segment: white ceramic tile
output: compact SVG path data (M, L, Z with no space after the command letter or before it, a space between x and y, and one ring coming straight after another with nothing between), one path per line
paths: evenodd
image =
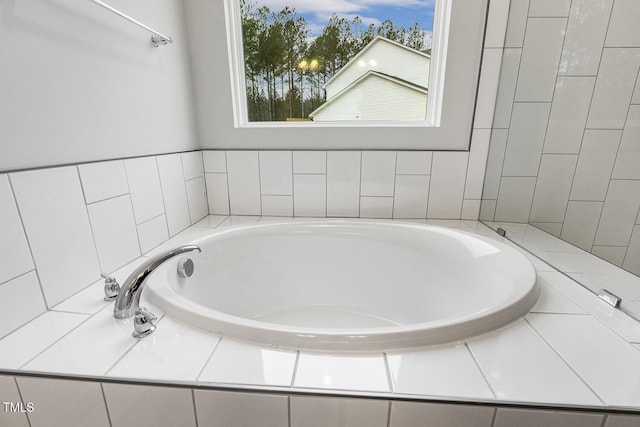
M443 227L452 228L458 229L466 231L473 231L464 221L460 220L448 220L432 219L427 220L431 225Z
M542 157L532 207L530 219L531 222L562 222L564 218L578 158L578 155L568 155L544 154Z
M129 194L112 199L92 204L87 207L99 260L102 271L109 273L141 255L133 210Z
M467 348L464 344L427 348L422 350L398 353L391 353L387 355L394 392L399 393L438 396L456 396L468 398L493 399L493 394Z
M38 272L45 298L49 306L54 305L97 279L100 269L91 231L89 220L80 185L78 173L76 167L64 167L16 173L10 175L18 205Z
M148 257L152 257L170 249L174 248L180 245L191 244L193 241L211 234L211 229L208 227L193 226L174 236L171 239L152 250L148 253L144 255ZM224 221L228 221L229 217L225 217ZM222 226L224 222L219 225Z
M309 426L320 427L349 426L387 427L387 423L389 407L389 402L381 400L351 399L345 398L335 398L292 396L290 401L291 427L305 427Z
M608 414L606 424L605 422L604 427L635 427L640 424L640 417L636 415L620 415Z
M66 427L76 425L89 425L97 427L103 426L108 427L110 424L100 384L96 382L49 379L41 377L18 377L17 382L22 397L25 401L34 403L36 409L28 415L31 427Z
M217 150L206 150L202 152L203 156L204 170L205 173L227 173L226 156L226 152Z
M183 174L181 158L179 154L158 156L157 161L168 227L169 233L171 237L191 225L189 214L189 210L185 185Z
M292 151L259 151L260 173L261 195L293 195L292 182Z
M293 172L300 174L322 174L326 173L327 152L322 151L293 151Z
M486 28L485 39L485 48L500 48L504 47L509 11L510 0L494 0L489 5L489 9Z
M504 408L498 408L493 427L509 427L513 426L526 427L544 426L549 427L601 427L605 415L598 414L551 411Z
M617 130L585 130L584 137L579 157L574 180L571 192L571 200L590 201L604 201L607 191L620 141L621 131Z
M637 1L631 0L616 0L612 11L605 44L606 47L640 47L640 29L637 23L640 16L640 6Z
M532 177L503 177L500 186L500 190L496 207L495 218L498 221L521 222L528 222L536 183L536 178Z
M627 246L593 246L591 253L592 253L598 257L618 266L622 266L627 250Z
M269 216L280 216L289 217L293 216L293 196L272 196L262 195L262 214Z
M505 47L522 47L523 45L525 34L525 30L527 23L528 12L530 0L511 0L510 4L507 28L505 40Z
M431 171L432 157L433 153L424 151L415 151L405 152L401 151L397 153L397 161L396 174L400 175L404 174L413 175L429 175Z
M459 219L461 215L462 203L464 196L464 191L468 159L469 156L467 152L437 152L433 154L433 162L430 183L427 218Z
M351 356L340 356L300 353L294 383L295 387L345 390L390 391L383 355Z
M569 17L559 72L562 75L587 76L595 76L598 72L599 63L609 22L609 17L613 0L592 1L588 0L574 0Z
M393 207L394 201L393 197L360 197L360 217L365 218L386 218L388 219L393 217Z
M429 190L430 176L426 175L396 175L395 195L393 203L393 218L426 218L427 212L427 203L429 195Z
M209 214L209 211L207 203L207 196L203 177L199 177L185 182L190 218L192 224L200 220L204 217Z
M260 347L256 345L235 341L224 338L218 345L198 379L201 382L209 382L279 386L290 386L292 382L297 352Z
M205 180L210 214L223 215L229 215L230 211L227 173L205 173Z
M637 275L640 275L640 226L636 225L634 228L625 257L623 263L623 267Z
M145 253L167 240L169 237L167 226L167 220L164 214L158 217L141 224L137 226L138 233L141 251Z
M184 180L187 181L198 177L202 177L204 173L203 168L203 159L201 151L195 151L193 152L183 153L180 155L182 160L184 176Z
M474 122L474 128L479 129L490 129L492 126L495 106L497 95L503 53L501 49L484 49L479 83Z
M514 103L513 114L507 143L502 176L537 176L551 104L545 103Z
M26 404L26 402L23 402L20 396L18 388L14 378L9 376L0 376L0 390L2 390L2 402L18 403L18 402ZM0 412L0 424L4 427L30 427L26 412L13 412L6 410L3 408Z
M391 405L391 411L389 427L421 427L426 425L454 427L466 427L470 426L479 427L491 427L495 409L491 407L457 405L449 404L393 401Z
M529 17L564 17L568 16L571 4L571 0L531 0L529 12Z
M164 206L160 181L157 163L155 157L145 157L141 158L129 159L124 161L126 170L136 222L138 224L153 218L164 213Z
M516 401L593 405L601 404L599 400L570 368L525 321L521 320L511 326L469 341L468 345L498 399ZM543 316L553 316L548 313Z
M489 200L483 199L481 203L480 214L479 218L482 220L493 220L495 216L495 212L497 200Z
M6 175L0 175L0 283L3 283L22 274L34 268L30 251L9 183L8 179Z
M491 130L487 129L474 129L472 135L471 145L469 157L464 195L464 199L474 199L478 200L482 198L483 187L489 151L489 147L491 135Z
M194 227L215 228L224 222L229 216L223 215L209 215L202 220L195 224L194 223Z
M573 301L625 339L631 342L640 342L640 326L636 320L600 300L595 294L588 291L575 281L557 272L538 272L540 278ZM583 275L570 274L570 276L575 277L582 283L586 282L583 277L578 277Z
M491 133L491 137L489 146L489 150L484 181L482 197L484 199L497 199L502 175L502 168L506 149L508 130L504 129L493 129Z
M88 204L129 193L129 190L123 161L120 160L83 164L78 165L82 186L86 203Z
M631 103L636 105L640 104L640 86L636 81L636 86L633 94Z
M258 152L252 151L229 151L226 153L227 161L229 198L230 204L230 213L236 215L261 215L261 209L259 167Z
M112 427L131 427L148 425L159 426L173 426L196 427L196 422L192 394L190 389L106 383L102 385Z
M510 123L515 93L516 89L522 49L504 49L501 69L495 108L493 124L493 128L499 128L503 129L508 128Z
M629 344L591 316L549 315L529 314L527 319L545 339L571 366L607 404L616 405L636 405L640 398L640 391L637 386L637 379L640 374L640 353ZM601 367L607 366L606 373Z
M2 322L0 322L0 337L4 336L43 313L47 308L45 304L35 271L32 271L0 285L0 313L2 313Z
M531 222L531 225L557 237L560 237L561 233L562 226L563 224L561 222L555 223L550 222L550 223Z
M640 179L640 151L640 105L630 106L618 152L612 177L614 179Z
M225 227L238 225L249 224L254 224L260 220L261 216L240 216L232 215L225 219L218 227Z
M463 201L462 214L461 218L465 220L478 220L480 216L481 200L468 200L466 199Z
M630 103L633 89L640 64L640 49L629 49L605 48L603 52L587 124L588 128L609 129L623 129Z
M626 246L628 244L640 206L640 180L611 180L608 191L594 243L596 245Z
M542 280L539 280L540 295L537 302L531 310L534 313L553 313L576 314L588 314L586 312L557 290Z
M133 319L114 319L112 307L106 307L39 355L22 368L31 371L66 373L77 375L104 375L138 340L132 337Z
M327 216L340 217L358 217L360 214L360 199L361 152L327 152Z
M543 151L545 153L580 153L582 139L596 79L595 77L558 77L555 90Z
M88 318L88 315L47 311L13 333L0 340L0 367L6 369L17 369L35 356Z
M603 202L592 202L570 201L568 204L561 235L562 239L585 250L590 251L595 237L603 205Z
M164 317L158 322L156 331L146 339L138 340L135 346L109 371L107 375L113 377L161 380L195 381L199 373L219 340L217 336L175 321L168 317Z
M361 196L394 196L394 191L395 168L396 162L396 152L365 151L362 154L361 191Z
M302 175L296 174L294 177L294 216L309 216L322 217L326 216L326 175Z
M553 95L567 22L566 18L529 18L528 20L517 87L515 100L522 102L552 102Z
M259 394L227 392L219 391L194 390L198 425L215 427L240 426L283 427L288 425L289 420L288 397L284 396Z

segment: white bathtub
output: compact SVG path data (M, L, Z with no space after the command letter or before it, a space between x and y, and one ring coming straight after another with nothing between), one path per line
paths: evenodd
M195 272L191 278L180 278L177 274L178 257L164 264L150 278L144 292L150 300L169 315L185 322L218 334L277 347L333 351L389 350L436 344L464 339L505 325L526 314L538 299L535 270L529 261L517 251L493 239L445 228L415 224L356 220L327 220L321 221L255 224L214 230L206 237L193 242L201 247L202 253L189 253L195 264Z

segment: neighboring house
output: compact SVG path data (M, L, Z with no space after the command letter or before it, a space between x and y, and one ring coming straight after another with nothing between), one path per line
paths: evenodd
M327 101L308 116L315 121L363 120L425 120L426 114L430 60L430 55L420 52L388 39L378 36L373 40L331 78L324 86Z

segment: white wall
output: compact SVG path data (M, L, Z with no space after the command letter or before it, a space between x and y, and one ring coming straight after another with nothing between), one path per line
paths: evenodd
M172 45L156 48L151 45L149 33L87 0L55 0L49 1L27 0L7 0L0 3L0 171L198 149L184 15L181 0L111 0L107 2L176 40Z

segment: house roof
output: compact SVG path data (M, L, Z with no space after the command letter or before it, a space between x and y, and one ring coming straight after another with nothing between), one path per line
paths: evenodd
M348 68L360 58L376 44L382 42L390 44L408 51L413 53L430 59L431 55L419 51L414 49L392 40L386 38L382 36L377 36L362 49L348 62L322 86L324 88L340 75Z
M338 93L311 113L310 112L309 117L312 117L319 112L347 93L353 88L369 77L375 76L391 82L395 84L407 87L417 92L428 94L428 90L427 88L413 83L403 79L373 70L369 70L356 80L351 83Z

